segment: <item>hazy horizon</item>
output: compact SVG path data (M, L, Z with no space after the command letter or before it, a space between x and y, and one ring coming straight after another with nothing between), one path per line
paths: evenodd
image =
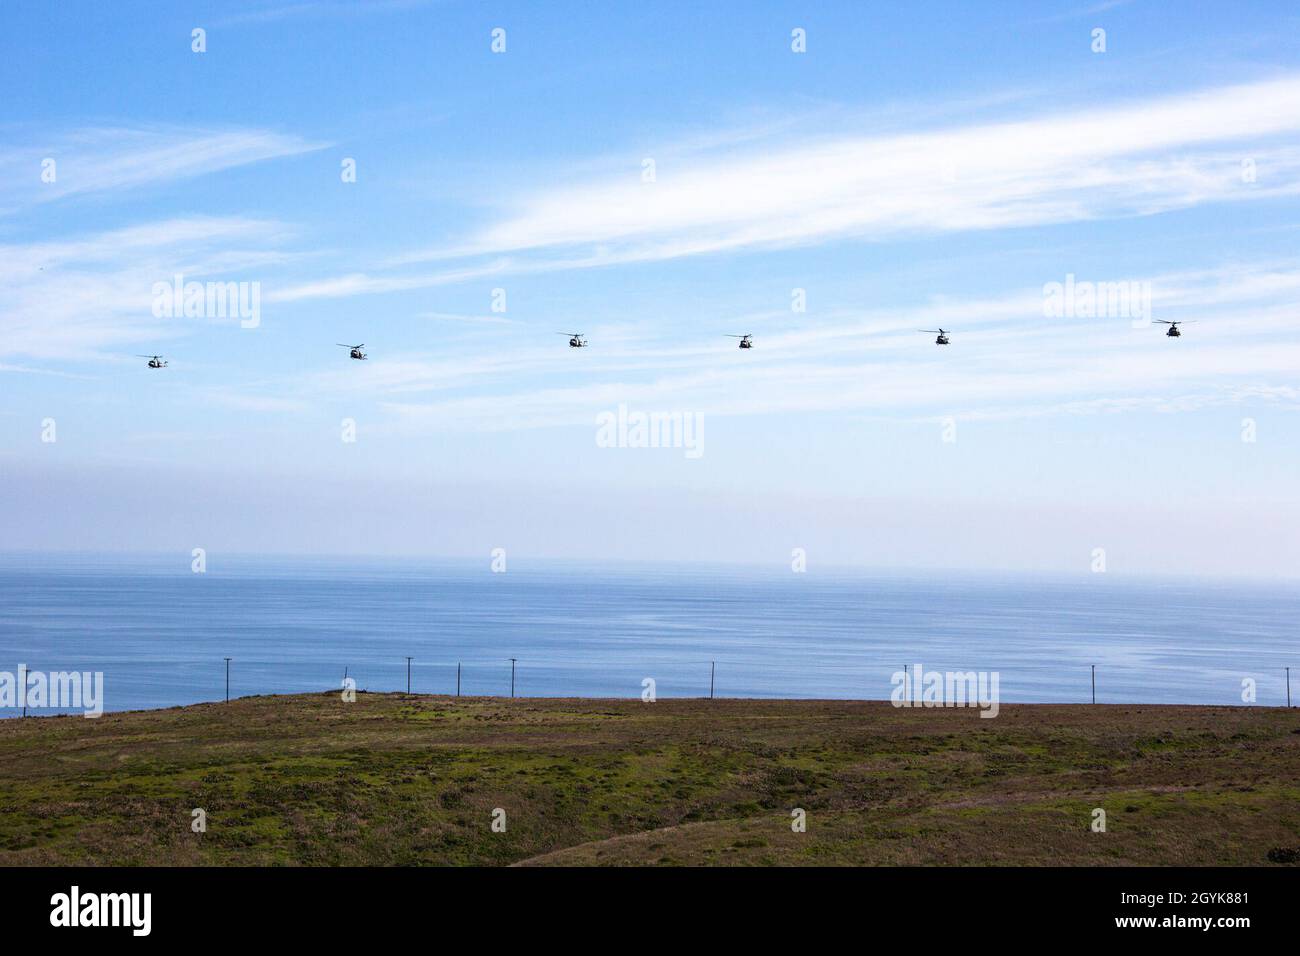
M804 573L834 578L858 578L863 580L922 579L941 581L945 578L1023 581L1037 578L1061 582L1086 577L1104 587L1105 579L1137 585L1182 584L1192 582L1221 583L1226 587L1269 587L1292 588L1300 584L1295 575L1112 570L1100 575L1087 569L999 566L938 566L917 564L820 563ZM205 573L254 572L263 566L279 570L308 570L318 565L342 569L443 569L462 570L474 566L490 572L494 555L421 552L273 551L204 551ZM636 573L646 571L692 573L728 572L785 576L791 572L791 561L721 560L698 558L666 558L606 557L586 555L543 555L513 552L506 555L509 572L602 571ZM111 565L115 570L162 569L164 565L179 574L193 573L194 550L186 551L121 547L113 549L42 548L38 549L0 549L0 568L12 568L15 563L30 571L51 568L61 571L73 567Z

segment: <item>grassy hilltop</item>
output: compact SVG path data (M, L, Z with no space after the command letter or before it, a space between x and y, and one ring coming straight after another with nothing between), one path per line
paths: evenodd
M996 719L980 719L976 710L899 710L883 702L517 699L362 694L350 705L337 693L251 698L150 712L0 721L0 864L1047 864L1286 864L1300 857L1300 711L1269 708L1098 705L1005 705ZM191 809L206 809L207 832L191 832ZM1089 830L1095 807L1107 811L1107 833ZM506 833L493 833L490 818L496 807L506 810ZM791 832L791 810L806 810L807 831Z

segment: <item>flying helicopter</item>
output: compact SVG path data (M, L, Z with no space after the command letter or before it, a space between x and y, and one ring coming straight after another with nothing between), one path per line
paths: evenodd
M935 330L918 330L918 331L938 334L934 344L941 345L949 345L949 340L948 333L944 330L940 328Z
M162 356L158 355L140 355L136 356L149 359L148 367L156 369L167 367L168 363L162 360Z
M569 333L559 332L558 334L569 337L569 347L576 348L587 347L588 343L581 333Z
M336 343L338 346L350 349L350 358L356 360L366 360L367 356L362 350L364 347L364 343L359 345L348 345L341 343Z
M1179 322L1164 320L1154 320L1155 322L1168 325L1169 327L1165 334L1168 337L1182 337L1178 327L1181 324L1187 324L1195 320L1188 320Z
M728 337L734 337L740 339L738 347L742 349L750 349L753 347L752 342L752 334L739 335L735 334L728 334Z

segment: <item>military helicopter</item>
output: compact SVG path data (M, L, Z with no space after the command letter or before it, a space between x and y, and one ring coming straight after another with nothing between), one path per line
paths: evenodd
M569 347L576 348L587 347L588 343L583 337L582 333L565 333L561 332L556 334L564 335L569 337Z
M366 360L367 356L362 350L364 347L364 343L359 345L348 345L341 343L336 343L338 346L350 349L350 358L356 360Z
M1195 320L1188 320L1181 322L1162 320L1153 320L1155 322L1168 325L1169 329L1165 333L1167 337L1182 337L1178 327L1181 324L1187 324Z
M734 337L740 339L738 347L742 349L750 349L753 347L752 342L752 334L739 335L733 334L728 334L728 337Z
M917 330L921 332L932 333L938 333L934 344L941 345L945 345L949 344L949 340L948 333L944 330L940 328L935 330Z
M149 358L148 367L156 369L167 367L168 363L162 360L162 356L158 355L138 355L137 357Z

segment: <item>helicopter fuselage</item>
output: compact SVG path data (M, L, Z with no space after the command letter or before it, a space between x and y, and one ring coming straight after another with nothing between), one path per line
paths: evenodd
M1166 335L1168 337L1181 337L1181 332L1176 326L1172 326L1167 330Z

